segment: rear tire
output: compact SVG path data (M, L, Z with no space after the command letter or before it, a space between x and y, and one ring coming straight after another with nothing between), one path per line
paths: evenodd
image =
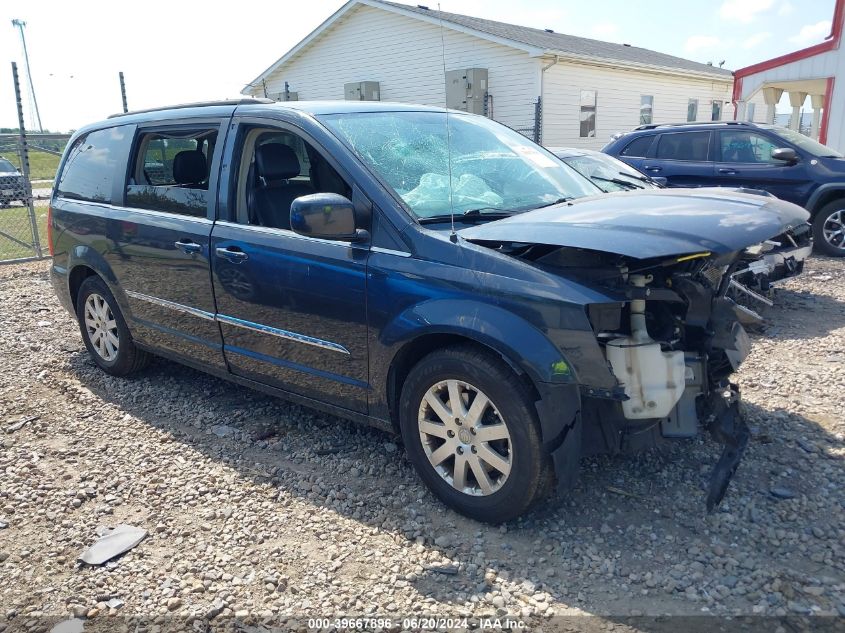
M827 204L818 211L813 220L813 234L815 247L819 252L829 256L838 257L845 257L845 200L839 199Z
M105 372L117 376L124 376L139 370L146 366L150 360L150 355L135 346L125 320L111 291L102 279L96 275L85 279L80 288L77 299L76 312L83 341L93 361Z
M399 408L401 432L409 459L426 485L445 503L460 513L483 522L498 523L510 520L522 514L547 493L553 475L550 458L542 446L539 423L531 390L498 356L472 346L460 346L432 352L413 367L403 385Z

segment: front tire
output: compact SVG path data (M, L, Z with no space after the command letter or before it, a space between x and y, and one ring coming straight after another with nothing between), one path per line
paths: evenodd
M827 204L818 211L813 220L813 234L815 247L822 253L830 256L839 257L845 256L845 200L840 199Z
M117 376L124 376L141 369L149 363L150 355L135 346L125 320L111 291L100 277L92 276L85 279L80 288L77 299L76 312L83 341L93 361L105 372Z
M542 446L537 415L530 389L498 356L470 346L461 346L436 351L423 358L410 372L403 386L400 402L400 428L408 456L424 483L445 503L459 512L476 520L492 523L508 521L524 513L545 494L552 476L550 458Z

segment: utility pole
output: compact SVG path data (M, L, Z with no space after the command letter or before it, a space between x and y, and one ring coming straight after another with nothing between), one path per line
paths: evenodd
M120 70L119 75L120 86L121 92L123 112L126 113L128 112L127 100L126 93L124 77L124 73Z
M30 95L35 116L37 120L39 131L43 133L43 128L38 107L32 78L30 65L26 43L24 29L26 22L19 19L12 19L12 26L18 28L22 43Z

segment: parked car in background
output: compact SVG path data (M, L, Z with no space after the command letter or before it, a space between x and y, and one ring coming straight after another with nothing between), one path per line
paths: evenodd
M627 191L638 189L653 189L665 186L665 182L662 178L653 179L636 170L629 165L605 153L587 149L575 148L560 148L553 147L548 149L565 163L589 179L604 192Z
M24 204L26 203L25 186L25 181L21 172L7 159L0 157L0 206L8 206L12 200L19 200Z
M762 306L771 306L772 285L801 273L806 259L812 251L812 237L809 224L805 224L792 229L787 233L747 249L743 255L745 265L732 272L728 293L742 307L746 325L754 325L763 322L759 312ZM661 188L665 185L665 178L651 179L624 162L602 152L577 148L549 148L556 156L591 180L605 192L630 191ZM733 187L730 190L759 195L772 195L767 192Z
M775 198L725 192L645 189L625 194L605 194L542 147L489 118L428 107L376 102L288 102L247 99L119 115L78 131L67 145L53 190L49 224L52 280L61 303L77 318L82 338L93 361L105 372L122 376L142 368L152 353L344 417L398 432L418 475L445 503L473 518L496 523L516 517L541 500L555 483L563 491L573 484L582 454L636 450L670 438L690 438L704 425L726 447L713 472L707 498L710 510L721 501L749 439L729 377L748 353L749 343L735 303L724 296L745 250L806 221L805 210ZM153 176L145 167L178 144L163 173Z
M612 140L601 150L620 159L648 175L665 177L669 187L723 186L765 190L780 198L802 206L810 212L815 246L822 253L833 256L845 256L845 159L842 154L802 134L782 127L744 122L727 122L643 125Z

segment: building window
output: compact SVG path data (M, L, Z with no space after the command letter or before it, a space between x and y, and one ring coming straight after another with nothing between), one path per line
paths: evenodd
M640 125L651 124L653 121L653 95L641 95L640 118Z
M597 96L596 91L590 90L582 90L580 94L580 137L585 138L594 138L596 135L596 106Z
M722 117L722 112L723 102L714 100L712 103L711 117L711 121L720 121Z
M756 103L748 103L746 107L746 120L750 122L754 121Z
M698 116L698 99L689 99L688 106L687 117L687 121L690 122L696 121Z

